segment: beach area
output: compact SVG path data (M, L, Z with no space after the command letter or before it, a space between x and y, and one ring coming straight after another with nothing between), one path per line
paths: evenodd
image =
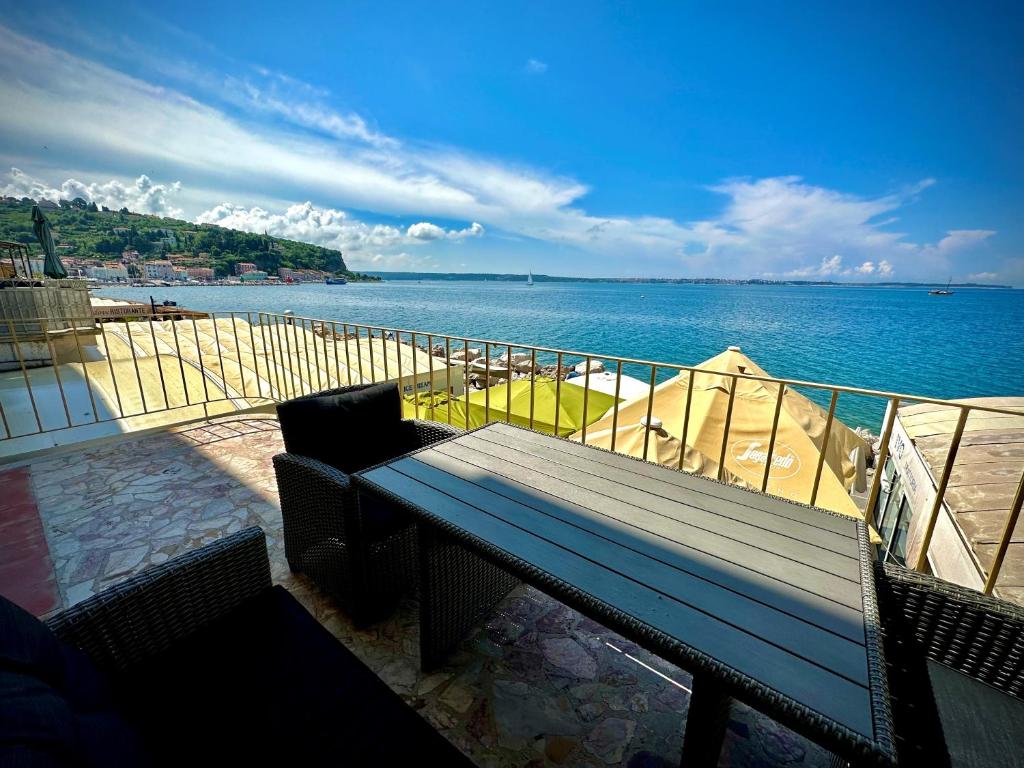
M628 283L539 283L535 285L490 282L388 281L376 284L145 288L103 287L93 294L141 302L170 300L190 309L207 312L293 312L296 316L559 349L583 353L571 359L578 364L586 353L692 366L736 345L773 376L943 398L1005 395L1024 392L1024 291L964 289L947 298L931 297L924 289L896 288L684 285ZM848 425L879 433L884 409L873 399L851 395L840 398L836 412ZM625 365L622 372L646 382L650 369ZM667 369L658 380L670 378Z

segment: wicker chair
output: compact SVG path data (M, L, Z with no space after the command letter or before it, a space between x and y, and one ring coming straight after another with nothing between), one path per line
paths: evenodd
M399 597L415 583L417 560L415 528L398 510L376 505L372 508L359 505L348 474L320 460L289 451L273 457L282 510L286 557L292 570L304 573L336 599L357 624L365 624L386 616ZM390 455L367 458L366 465L349 468L352 472L459 434L461 430L444 424L398 417L388 431ZM303 400L363 391L377 385L358 385L329 391L298 399ZM290 431L298 428L278 407L282 432L288 448ZM398 403L397 386L391 385Z
M1019 745L1024 743L1024 608L890 564L876 563L875 577L892 702L894 726L900 765L914 766L975 765L1024 765Z

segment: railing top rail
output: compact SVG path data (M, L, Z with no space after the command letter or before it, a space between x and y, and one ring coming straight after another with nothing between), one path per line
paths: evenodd
M966 403L940 398L837 384L825 383L736 372L726 372L681 364L564 349L511 341L478 338L440 332L407 329L363 323L353 323L278 312L249 312L259 316L301 321L312 321L353 328L364 328L375 331L459 339L472 344L529 349L548 354L605 360L647 367L655 366L660 369L697 373L713 376L726 376L778 385L782 385L881 398L888 400L899 399L902 404L930 404L1010 416L1024 415L1020 409L975 403ZM209 320L244 313L239 310L207 313ZM43 321L52 322L53 318L40 318L22 317L11 320L18 324ZM95 321L94 317L80 316L62 317L64 321L84 320Z
M454 338L474 344L533 349L539 352L633 364L647 367L652 366L684 372L692 372L715 376L727 376L776 384L784 384L788 387L794 386L883 398L890 400L898 397L903 404L932 404L1014 416L1024 416L1022 410L974 403L963 403L952 400L890 391L775 377L736 372L726 372L693 366L612 355L540 346L535 344L469 337L457 334L407 329L369 324L328 320L323 322L334 323L380 331ZM319 318L312 318L291 314L261 312L265 316L323 321Z

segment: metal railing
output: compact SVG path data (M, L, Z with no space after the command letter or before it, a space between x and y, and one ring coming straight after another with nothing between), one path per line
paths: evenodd
M870 526L878 499L898 407L909 404L935 404L957 410L957 421L935 489L936 495L923 526L923 537L916 559L909 566L923 571L969 415L975 413L1021 416L1018 410L803 380L764 376L518 343L262 312L211 313L204 319L95 321L94 318L67 318L80 330L83 325L95 325L103 353L86 356L78 333L62 355L55 349L55 339L67 340L47 332L47 320L43 318L0 321L0 341L19 349L19 326L42 330L52 359L64 361L51 369L30 369L19 350L17 360L36 430L14 432L2 398L11 389L0 389L1 440L202 405L206 416L213 405L239 411L345 385L398 380L414 415L470 427L468 394L474 382L483 382L485 420L509 419L512 413L512 386L504 387L504 402L492 406L492 385L495 381L530 381L528 417L523 425L535 430L537 382L546 366L552 366L555 390L553 425L544 431L561 433L560 411L566 360L578 360L585 363L580 441L588 443L587 423L592 389L591 368L595 360L615 366L615 398L611 409L611 450L615 451L624 371L647 372L648 389L642 459L648 459L655 386L667 377L685 377L687 382L677 469L683 469L690 428L695 375L714 376L728 382L728 401L718 462L718 479L726 480L726 450L741 380L759 382L776 394L760 491L767 492L786 391L805 390L810 397L829 404L809 498L800 500L813 505L818 501L825 458L841 397L868 397L886 406L876 470L869 486L865 518ZM983 590L994 590L1024 499L1024 475L1021 476ZM91 419L75 421L66 390L69 361L74 374L80 374L90 402ZM52 380L59 392L63 423L44 425L37 390L50 386L41 379L52 369ZM460 403L461 392L467 395L463 425L453 421L453 402ZM105 396L106 415L96 403L97 389Z

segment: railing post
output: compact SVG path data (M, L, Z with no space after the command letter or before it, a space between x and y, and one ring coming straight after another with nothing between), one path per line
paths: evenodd
M144 413L150 413L145 395L138 363L138 358L133 340L129 321L125 320L125 332L129 349L132 359ZM148 316L148 322L153 344L153 352L159 377L166 411L170 409L165 380L154 328L152 315Z
M615 390L613 407L612 428L610 446L610 451L615 451L618 423L619 406L621 389L622 367L622 360L617 361Z
M119 387L113 365L110 350L105 331L105 323L101 321L98 324L103 342L105 354L107 361L118 409L121 419L125 416L120 394Z
M491 352L489 343L485 343L485 386L484 390L485 406L485 424L490 423L491 419L490 406L490 389L491 385L490 378L490 360Z
M451 378L451 337L445 335L446 382L447 423L451 425L451 401L453 396Z
M562 380L562 370L563 356L562 352L558 352L556 359L556 398L555 403L553 432L557 437L558 433L560 412L560 400Z
M653 407L654 391L656 384L656 375L657 367L652 364L650 377L644 440L644 445L642 455L643 460L647 460L649 449L649 440Z
M944 501L944 497L968 416L970 409L966 406L961 406L960 413L943 469L933 505L926 523L917 559L914 568L918 571L923 571L927 562L927 554L938 518Z
M591 357L587 356L585 360L586 369L584 387L584 399L583 403L582 422L581 441L585 446L586 442L588 407L588 400L589 398Z
M989 573L984 586L984 594L991 594L995 586L1009 545L1013 536L1024 501L1024 473L1018 485L1004 528L997 547Z
M531 369L530 399L529 422L529 428L532 430L534 426L535 400L536 386L536 370L537 366L536 361L536 347L531 347Z
M464 346L463 350L464 354L463 360L464 376L465 381L464 386L465 412L465 428L468 430L470 426L469 367L469 353L468 340L464 338L462 341Z
M186 402L186 405L192 405L190 395L184 368L180 345L177 332L176 325L177 321L172 318L169 322L170 323L175 344L175 354L177 358Z
M719 460L719 465L717 475L717 480L724 480L725 476L725 462L727 453L728 441L735 398L737 383L737 376L731 375L731 384L723 433L722 444Z
M687 449L687 441L692 399L694 383L694 372L691 368L688 372L688 381L683 424L681 438L680 455L678 465L678 470L683 470L685 458L685 453Z
M66 395L60 373L58 361L55 348L49 333L47 320L41 318L42 332L46 341L53 365L52 366L60 394L62 406L66 416L67 425L69 428L73 426Z
M775 406L768 449L761 487L761 492L766 494L769 481L780 416L786 385L780 382Z
M881 478L884 472L884 467L888 457L889 444L895 420L900 403L900 398L895 397L890 400L889 410L880 440L879 454L875 461L875 470L864 514L866 526L870 527L873 523L874 510L878 500L880 488Z
M506 421L511 422L511 409L512 389L513 373L512 348L509 344L506 348L507 367L506 390Z
M346 371L346 378L347 386L352 386L352 373L349 340L348 329L348 325L346 322L342 327L342 341L345 349ZM357 353L358 351L358 337L357 339Z
M93 414L93 418L94 422L100 422L99 415L94 395L92 391L91 382L82 347L77 331L78 329L76 319L71 319L71 330L75 341L80 363L82 367L83 375ZM56 367L56 360L54 360L55 365Z
M203 361L203 355L201 342L199 338L197 322L193 315L192 320L197 350L196 349L200 372L201 379L203 386L204 404L210 401L207 379L205 368ZM204 407L204 413L207 413L207 409Z
M11 320L7 320L8 328L12 344L16 352L29 399L38 428L37 432L41 433L45 431L42 425L38 409L27 370L17 334L14 328L14 324Z
M834 419L834 415L839 395L838 390L833 389L831 395L830 404L827 416L825 429L821 448L816 468L816 471L809 503L812 507L815 505L820 484L821 477L829 444L830 435Z

